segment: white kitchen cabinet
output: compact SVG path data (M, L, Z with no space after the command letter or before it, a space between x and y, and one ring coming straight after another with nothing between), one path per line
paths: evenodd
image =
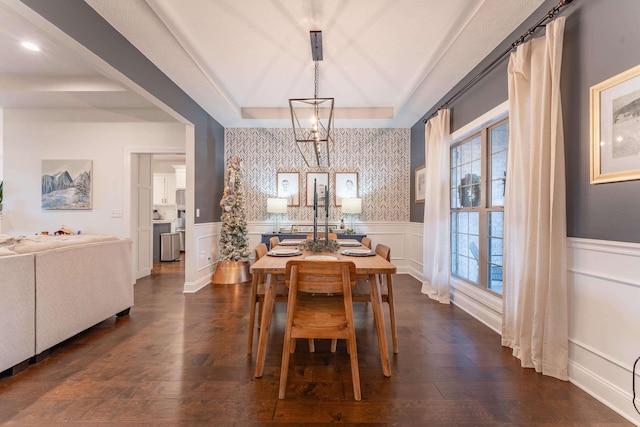
M158 205L167 204L172 205L176 203L176 178L175 174L165 173L158 173L153 175L153 204Z
M184 165L173 165L174 169L175 169L176 185L176 189L186 189L186 166Z

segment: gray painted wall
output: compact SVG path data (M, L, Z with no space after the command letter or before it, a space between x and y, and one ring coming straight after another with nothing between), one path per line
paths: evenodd
M80 43L191 122L195 128L195 206L200 209L200 218L194 218L196 223L216 222L220 220L221 211L219 205L223 190L224 172L224 128L174 83L97 13L82 0L20 0L25 4Z
M567 183L567 214L568 236L575 237L631 242L640 242L640 224L637 219L640 208L640 181L632 181L593 185L589 184L590 158L589 135L589 88L600 82L640 63L640 27L637 23L640 12L640 2L636 0L575 0L562 14L567 17L565 29L561 86L564 118ZM507 99L506 58L492 72L451 105L452 127L454 131ZM424 119L439 107L458 88L501 53L558 2L547 1L499 47L442 100L425 114ZM411 128L411 169L424 163L424 125L421 120ZM412 222L422 222L424 204L415 204L412 199L410 217Z

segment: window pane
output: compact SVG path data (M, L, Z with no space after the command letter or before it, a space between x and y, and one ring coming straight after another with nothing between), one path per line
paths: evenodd
M472 160L477 160L481 159L481 137L477 137L471 140L472 148Z
M465 143L460 146L461 150L461 160L463 164L468 163L470 163L473 159L474 161L472 150L472 144L473 140L472 140Z
M468 248L469 250L468 241L468 237L466 234L462 234L458 233L457 235L458 237L457 241L458 249L457 253L464 256L468 256L469 253Z
M503 286L502 277L503 273L502 268L503 267L490 265L489 274L488 289L489 289L501 295L502 295L503 291Z
M479 240L478 236L469 235L468 239L469 243L469 249L470 255L473 259L478 260L479 260L479 246L478 242Z
M478 235L479 233L479 212L469 212L468 214L469 222L468 231L469 229L469 234Z
M468 213L466 212L460 212L458 215L458 232L468 234Z
M458 256L458 275L463 278L468 279L468 258L463 256Z
M504 184L504 179L499 179L492 181L491 186L491 201L490 206L504 206L504 193L505 189Z
M479 207L481 202L481 190L480 183L474 184L471 190L472 198L471 202L473 207Z
M479 261L475 259L469 259L468 270L468 274L467 279L472 282L477 284L478 282L479 284Z
M459 165L460 163L460 150L459 146L455 147L451 150L451 165L454 167Z
M458 275L458 256L454 254L452 254L451 259L451 273L454 275Z
M503 223L504 215L502 211L498 212L489 212L489 220L488 222L489 228L488 232L490 236L497 237L503 237Z
M451 188L455 188L458 184L459 176L459 168L456 167L451 170L451 178L450 182Z
M491 153L495 153L499 151L507 150L508 145L509 131L509 127L508 122L506 122L492 129L490 137L491 139Z
M472 163L472 173L480 179L481 175L481 161L479 160L477 160Z
M497 238L489 238L490 258L490 263L500 265L502 265L503 249L503 239Z
M458 228L457 225L457 216L458 214L456 212L452 212L451 215L451 233L456 233Z
M460 202L458 190L457 188L451 190L451 197L450 201L452 209L453 208L460 208Z

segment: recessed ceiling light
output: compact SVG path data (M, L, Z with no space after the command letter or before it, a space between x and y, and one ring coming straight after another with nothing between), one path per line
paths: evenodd
M23 41L22 43L21 41L21 46L29 50L34 51L39 51L41 50L39 46L34 43L27 41Z

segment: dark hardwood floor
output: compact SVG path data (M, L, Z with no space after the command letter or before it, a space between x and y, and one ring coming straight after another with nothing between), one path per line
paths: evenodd
M152 276L138 281L135 287L135 304L128 317L111 318L53 349L50 356L12 377L0 378L0 424L21 426L64 425L93 426L182 426L287 425L345 423L356 425L470 425L619 426L631 424L575 386L521 368L508 349L500 347L500 336L455 306L439 305L420 293L419 282L407 275L397 275L395 284L399 355L392 355L392 378L382 376L370 305L356 304L356 314L362 402L353 401L348 355L342 341L336 354L329 353L329 342L319 341L313 354L301 342L292 358L286 400L277 399L285 306L277 304L263 378L253 378L255 356L246 356L249 284L209 286L195 294L183 294L183 262L157 265Z

